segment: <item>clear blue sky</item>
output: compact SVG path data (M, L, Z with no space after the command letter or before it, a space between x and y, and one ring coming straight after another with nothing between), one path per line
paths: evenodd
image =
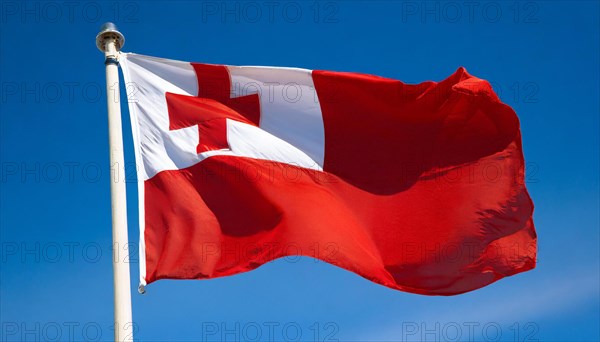
M293 2L164 2L2 2L0 15L1 141L1 253L0 307L2 340L38 339L111 340L113 316L107 122L103 55L96 49L94 39L102 22L115 21L126 38L125 51L189 61L242 65L273 65L370 73L414 83L429 80L442 80L462 65L472 74L492 82L503 100L514 108L521 119L528 187L536 207L534 216L539 238L539 261L536 270L502 280L475 292L453 297L426 297L394 291L327 264L306 258L281 259L243 275L206 281L160 281L149 286L147 295L132 294L137 340L219 340L225 331L229 340L244 340L295 339L299 331L302 341L433 340L599 340L599 19L599 2L433 2L409 1ZM130 241L138 241L135 182L128 183ZM125 152L130 172L134 161L128 113L123 105ZM132 264L132 292L137 287L138 267L136 259Z

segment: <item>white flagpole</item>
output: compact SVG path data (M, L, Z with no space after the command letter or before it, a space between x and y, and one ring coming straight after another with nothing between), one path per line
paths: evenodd
M129 254L120 255L119 251L128 250L126 188L124 177L125 173L120 103L120 94L118 70L118 53L124 44L124 37L117 29L113 23L105 23L96 38L96 45L105 55L106 78L110 158L112 223L113 249L114 299L114 341L133 341L133 329L130 286L129 259Z

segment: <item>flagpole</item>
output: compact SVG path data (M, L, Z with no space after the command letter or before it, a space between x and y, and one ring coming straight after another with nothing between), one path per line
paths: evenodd
M120 255L120 251L128 251L126 189L124 179L125 174L120 104L120 94L118 68L118 53L124 44L124 37L113 23L108 22L104 24L96 38L96 45L105 55L106 81L108 116L111 185L112 230L113 244L112 253L113 257L114 313L114 341L133 341L133 329L130 286L129 254Z

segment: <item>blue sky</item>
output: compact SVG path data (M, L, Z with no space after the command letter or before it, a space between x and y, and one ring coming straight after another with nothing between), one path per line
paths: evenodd
M451 297L426 297L394 291L327 264L306 258L281 259L246 274L206 281L160 281L150 285L146 295L137 294L137 251L133 251L132 270L133 310L137 341L253 340L352 341L453 340L501 340L505 341L562 340L592 341L600 339L599 218L599 3L594 1L505 2L501 1L445 2L397 1L304 2L138 1L70 2L3 1L1 5L0 54L1 104L0 289L1 340L111 340L113 314L107 121L103 56L95 47L95 37L102 22L115 21L126 38L125 51L189 61L242 65L272 65L370 73L414 83L445 78L462 65L472 74L491 81L502 99L516 110L521 122L529 190L536 206L534 217L539 237L539 258L536 270L505 279L472 293ZM127 184L130 241L137 242L137 200L135 180ZM127 107L123 104L125 152L129 175L133 175L134 158Z

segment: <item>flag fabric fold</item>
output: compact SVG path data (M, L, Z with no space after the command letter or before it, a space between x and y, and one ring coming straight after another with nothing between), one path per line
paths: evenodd
M231 275L252 270L272 260L293 254L318 258L390 288L426 295L453 295L477 289L502 278L536 267L536 235L532 219L533 205L524 184L524 165L519 122L513 110L499 100L488 82L470 75L462 67L443 81L410 85L399 81L363 74L270 67L243 67L182 62L128 53L120 56L127 89L138 172L140 227L140 280L143 285L161 279L204 279Z

